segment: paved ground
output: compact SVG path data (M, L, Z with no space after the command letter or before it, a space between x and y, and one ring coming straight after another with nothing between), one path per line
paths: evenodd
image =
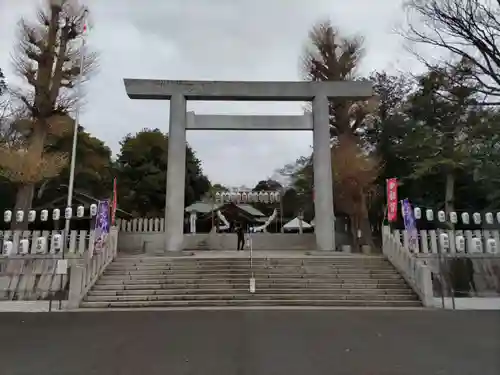
M496 311L382 311L353 310L253 311L235 311L191 311L39 313L35 314L9 313L0 314L0 366L2 375L238 375L314 375L318 374L395 375L500 375L500 313Z

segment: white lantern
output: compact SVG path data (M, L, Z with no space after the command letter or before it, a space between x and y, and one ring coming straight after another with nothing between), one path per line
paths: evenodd
M244 191L241 195L241 202L243 203L247 203L248 201L248 194L245 192Z
M415 219L421 219L422 215L421 209L419 207L415 207L414 209L414 213Z
M16 213L16 222L20 223L23 222L24 218L24 211L20 210L19 209Z
M22 239L20 242L20 250L21 254L25 255L29 253L29 240L27 239Z
M450 212L450 219L451 223L455 224L458 223L458 216L456 212Z
M13 242L11 241L4 241L3 244L3 255L5 255L9 256L14 254L14 249Z
M248 194L249 202L251 203L258 202L258 193L256 192L252 192Z
M36 219L36 211L32 210L30 210L28 214L28 221L30 222L34 222Z
M71 207L67 207L65 210L65 219L69 220L70 219L72 218L72 209Z
M35 251L37 254L41 254L46 252L47 242L45 237L38 237L36 240L35 247Z
M222 203L226 203L230 201L231 197L231 194L229 192L226 192L222 193Z
M263 195L263 202L265 203L269 203L269 192L264 192Z
M461 215L462 223L465 224L469 224L469 214L467 212L463 212Z
M441 251L443 252L447 252L448 251L450 246L449 239L448 235L445 233L441 233L439 237L441 247Z
M97 215L97 205L95 204L91 204L90 207L90 213L91 217L93 217Z
M489 212L485 214L485 220L487 224L493 224L494 222L493 214L490 212Z
M52 248L54 252L59 251L61 250L62 246L62 236L59 234L55 234L52 238Z
M60 210L58 209L54 209L52 214L52 218L55 222L56 221L60 219Z
M215 202L217 203L221 203L222 201L221 194L220 192L216 192L215 197Z
M275 198L276 202L280 202L281 200L281 193L279 192L275 192Z
M44 222L48 220L48 210L42 210L40 214L40 220Z
M262 191L258 192L258 200L259 202L263 202L264 200L264 193L265 192Z
M460 235L457 235L455 239L456 247L458 252L465 252L465 240L464 236Z
M498 246L495 239L491 238L487 240L486 247L488 253L491 254L497 254L498 252Z
M473 219L475 224L480 224L481 222L481 215L477 212L473 214Z
M497 212L496 215L497 221L500 225L500 212Z
M472 239L472 246L470 250L468 251L471 253L482 253L483 251L482 247L482 243L481 239L476 237Z
M77 216L78 218L82 218L84 215L84 207L82 206L78 206L77 211Z
M7 209L4 213L4 221L8 223L12 220L12 211L8 210Z
M276 193L274 192L270 192L269 195L269 202L272 203L276 202Z
M434 217L433 210L429 209L427 209L426 212L426 217L428 221L432 221Z
M446 220L446 215L444 211L440 210L439 212L438 210L438 220L441 222L445 222Z

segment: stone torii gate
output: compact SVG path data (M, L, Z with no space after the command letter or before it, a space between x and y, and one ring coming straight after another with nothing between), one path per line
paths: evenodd
M336 82L252 82L230 81L185 81L134 79L124 79L127 94L131 99L152 100L170 100L169 142L166 191L165 232L165 251L181 251L183 246L183 235L186 145L186 130L313 130L313 154L315 197L315 227L317 250L335 250L335 236L329 122L329 99L344 98L358 100L370 98L373 94L373 87L371 82L340 81ZM197 115L187 112L186 100L251 101L312 101L312 115L294 116L245 116L223 115Z

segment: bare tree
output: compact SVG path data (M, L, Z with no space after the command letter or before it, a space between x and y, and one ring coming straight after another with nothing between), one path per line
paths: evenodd
M12 60L16 71L29 85L31 89L11 89L11 96L22 105L23 117L18 117L13 124L15 130L24 135L24 142L11 147L0 147L0 167L3 175L18 185L16 208L26 210L31 207L35 184L43 180L57 175L67 162L67 155L62 153L45 153L45 147L51 136L60 136L74 127L70 114L78 98L74 91L82 62L82 74L86 78L96 65L96 55L88 53L82 54L79 38L84 31L86 10L75 0L63 0L59 6L47 1L45 8L38 10L36 23L30 23L23 19L19 24L19 37Z
M479 85L478 92L483 94L484 104L500 104L500 0L409 0L406 4L408 19L408 26L402 33L410 42L416 42L440 48L453 54L457 59L443 62L453 67L460 60L472 67L474 77ZM428 61L420 56L422 61L429 65L435 65L437 61Z
M337 81L362 79L357 74L357 69L364 54L362 37L342 38L340 32L327 21L316 24L309 33L309 44L305 49L303 57L303 63L304 79L312 81ZM332 136L349 135L355 135L365 123L366 115L372 111L372 101L355 101L339 98L330 102L331 132Z
M5 81L5 77L3 72L1 68L0 69L0 96L2 95L6 88L7 87Z

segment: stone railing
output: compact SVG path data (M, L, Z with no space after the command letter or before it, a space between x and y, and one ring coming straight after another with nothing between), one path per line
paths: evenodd
M424 306L429 307L434 306L434 300L431 270L425 265L423 261L413 256L401 243L397 235L391 232L389 227L383 227L383 253L403 277L406 281L419 296Z
M148 232L164 232L165 229L164 218L136 218L131 220L117 219L117 226L121 232L139 232L143 233Z
M466 254L495 254L500 255L500 230L494 228L490 229L464 230L443 229L423 230L417 230L417 241L416 245L411 251L416 254L438 254L440 253L457 254L461 253ZM402 246L408 249L410 248L410 238L408 232L404 230L394 230L393 232L396 238ZM443 246L442 240L443 234L446 240L446 246Z
M68 308L72 309L78 307L82 299L88 291L102 274L107 266L113 261L117 254L118 234L118 228L112 228L108 237L107 242L102 251L96 253L91 257L89 252L78 262L71 267L70 272L70 278L68 302Z
M79 301L115 256L117 252L118 228L112 227L104 245L100 250L95 250L95 231L72 231L65 242L61 231L0 231L0 249L4 248L4 243L9 243L10 250L8 254L0 254L0 299L34 300L52 298L57 291L65 293L69 288L69 305L77 305ZM67 298L63 296L58 298ZM64 253L60 249L64 249Z
M64 245L63 244L64 230L42 231L13 231L7 230L5 231L0 231L0 249L2 249L4 243L8 241L12 242L13 255L54 255L60 254L59 247L63 248L65 253L70 259L72 255L78 256L82 255L86 252L93 251L95 239L95 234L93 230L72 230L69 235ZM22 242L28 241L27 253L23 254ZM37 239L44 238L44 242L43 247ZM60 236L60 245L57 244L57 236Z

